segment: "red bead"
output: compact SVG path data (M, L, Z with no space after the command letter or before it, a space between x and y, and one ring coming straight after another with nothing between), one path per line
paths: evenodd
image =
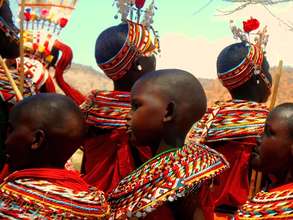
M24 18L26 21L30 21L31 20L31 16L30 12L24 12Z
M260 24L258 20L254 18L252 18L246 21L243 21L243 30L247 33L248 33L259 28Z
M143 8L144 4L145 4L145 0L136 0L135 2L135 6L139 9Z
M67 25L68 21L68 19L64 18L60 18L59 23L60 27L63 28Z

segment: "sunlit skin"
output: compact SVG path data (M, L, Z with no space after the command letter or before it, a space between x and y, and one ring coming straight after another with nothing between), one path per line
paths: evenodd
M289 128L288 117L288 111L281 110L279 111L273 111L269 116L266 122L265 127L264 135L258 140L258 144L254 151L252 155L251 163L254 168L263 172L268 175L271 175L275 177L277 181L276 184L279 185L285 184L293 181L293 138ZM291 110L291 114L293 115L293 110Z
M196 79L184 72L183 76L179 75L181 74L180 70L160 70L151 73L135 84L131 92L131 102L132 108L127 118L128 133L131 137L131 141L137 145L146 145L150 146L155 154L159 153L170 148L180 147L184 145L186 135L193 123L203 115L206 109L206 98L203 89ZM186 114L186 112L190 112L190 114ZM159 74L164 74L163 76Z
M140 84L133 88L132 93L131 103L132 107L131 111L128 116L127 131L130 135L131 141L139 145L147 145L152 143L153 149L157 149L153 152L160 151L157 146L169 146L165 143L165 138L163 132L164 127L164 122L168 122L170 118L166 115L165 108L166 110L169 103L168 98L161 95L159 89L154 86L147 85L145 86ZM182 139L180 139L178 144L183 144ZM177 143L168 143L173 146Z

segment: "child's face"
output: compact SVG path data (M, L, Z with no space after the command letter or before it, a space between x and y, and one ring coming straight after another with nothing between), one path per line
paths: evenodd
M9 158L9 164L12 171L17 170L25 168L30 162L30 157L32 142L33 144L34 140L33 130L30 125L28 121L24 118L18 115L13 114L13 112L11 112L9 120L9 123L7 131L7 137L5 142L6 148Z
M257 169L262 171L268 174L280 174L284 172L289 168L291 163L290 158L292 158L291 153L291 147L293 144L293 139L289 136L288 120L284 117L282 117L282 114L278 112L273 112L268 118L265 125L265 131L262 137L259 141L258 145L252 155L252 166Z
M127 131L130 135L131 140L136 144L145 145L158 145L163 135L164 119L167 106L168 105L166 97L161 95L159 89L149 83L137 83L133 88L131 94L131 101L132 109L128 115L127 120L128 129Z

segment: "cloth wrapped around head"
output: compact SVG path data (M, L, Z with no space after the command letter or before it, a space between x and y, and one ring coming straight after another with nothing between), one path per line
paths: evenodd
M264 48L267 44L268 36L266 33L266 27L261 31L256 34L255 43L251 43L249 40L248 33L253 30L249 30L247 33L246 23L258 21L254 18L244 22L244 31L232 25L231 29L234 35L234 38L239 38L243 42L233 44L228 46L222 50L218 57L217 62L217 71L218 77L225 88L226 87L229 91L237 88L245 83L254 75L259 75L260 77L270 89L271 83L263 71L265 65L269 66L264 55L265 53ZM256 29L259 27L257 25Z
M157 52L159 48L158 40L156 37L153 43L150 30L143 25L128 20L126 24L122 24L110 28L101 33L96 43L96 52L95 50L96 61L98 65L104 72L107 76L113 80L117 80L124 76L129 70L138 56L149 56Z

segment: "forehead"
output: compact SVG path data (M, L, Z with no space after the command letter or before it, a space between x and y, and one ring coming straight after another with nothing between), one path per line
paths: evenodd
M141 81L138 83L136 83L133 87L131 91L131 97L134 98L140 97L143 96L147 96L155 98L161 98L166 97L165 91L164 93L163 90L160 85L158 85L150 80L151 81Z

